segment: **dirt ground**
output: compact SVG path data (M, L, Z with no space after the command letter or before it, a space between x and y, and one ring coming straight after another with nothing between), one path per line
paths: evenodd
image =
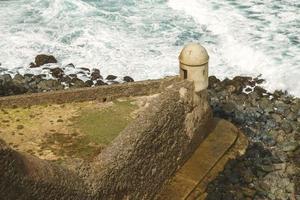
M118 135L148 104L148 102L155 96L150 96L118 99L112 102L101 102L93 101L87 102L50 105L39 105L26 108L0 109L0 138L12 147L17 150L31 154L43 159L57 161L63 161L67 159L77 158L86 160L91 159L96 155Z

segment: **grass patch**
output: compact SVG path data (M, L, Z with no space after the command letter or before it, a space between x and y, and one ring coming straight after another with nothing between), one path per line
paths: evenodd
M77 128L88 137L90 141L99 144L108 144L128 125L133 119L129 114L134 111L138 106L132 104L132 101L128 100L122 101L118 101L114 101L112 106L99 110L92 110L90 109L82 111L79 116L74 119L73 124Z

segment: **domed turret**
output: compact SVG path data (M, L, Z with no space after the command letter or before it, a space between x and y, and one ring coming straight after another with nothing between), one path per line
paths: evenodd
M180 54L179 58L180 66L180 75L181 79L186 79L192 81L194 81L195 87L195 92L198 92L202 90L207 89L208 85L208 65L209 57L207 52L205 48L202 46L196 43L191 43L184 47Z

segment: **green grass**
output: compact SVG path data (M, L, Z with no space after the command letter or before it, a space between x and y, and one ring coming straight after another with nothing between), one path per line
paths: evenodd
M109 144L133 119L129 114L134 111L137 107L136 105L133 105L131 101L127 100L125 101L114 101L112 106L99 110L83 110L80 114L80 116L74 119L74 126L77 128L89 138L89 141L99 144Z

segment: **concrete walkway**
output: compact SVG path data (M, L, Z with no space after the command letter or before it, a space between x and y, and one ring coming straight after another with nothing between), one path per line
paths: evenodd
M214 119L215 128L198 148L191 157L175 175L161 192L159 199L169 200L198 199L204 199L206 195L205 192L208 183L215 178L220 171L222 171L225 165L229 159L232 159L239 155L243 154L248 144L247 140L243 134L232 124L226 120L218 119Z

